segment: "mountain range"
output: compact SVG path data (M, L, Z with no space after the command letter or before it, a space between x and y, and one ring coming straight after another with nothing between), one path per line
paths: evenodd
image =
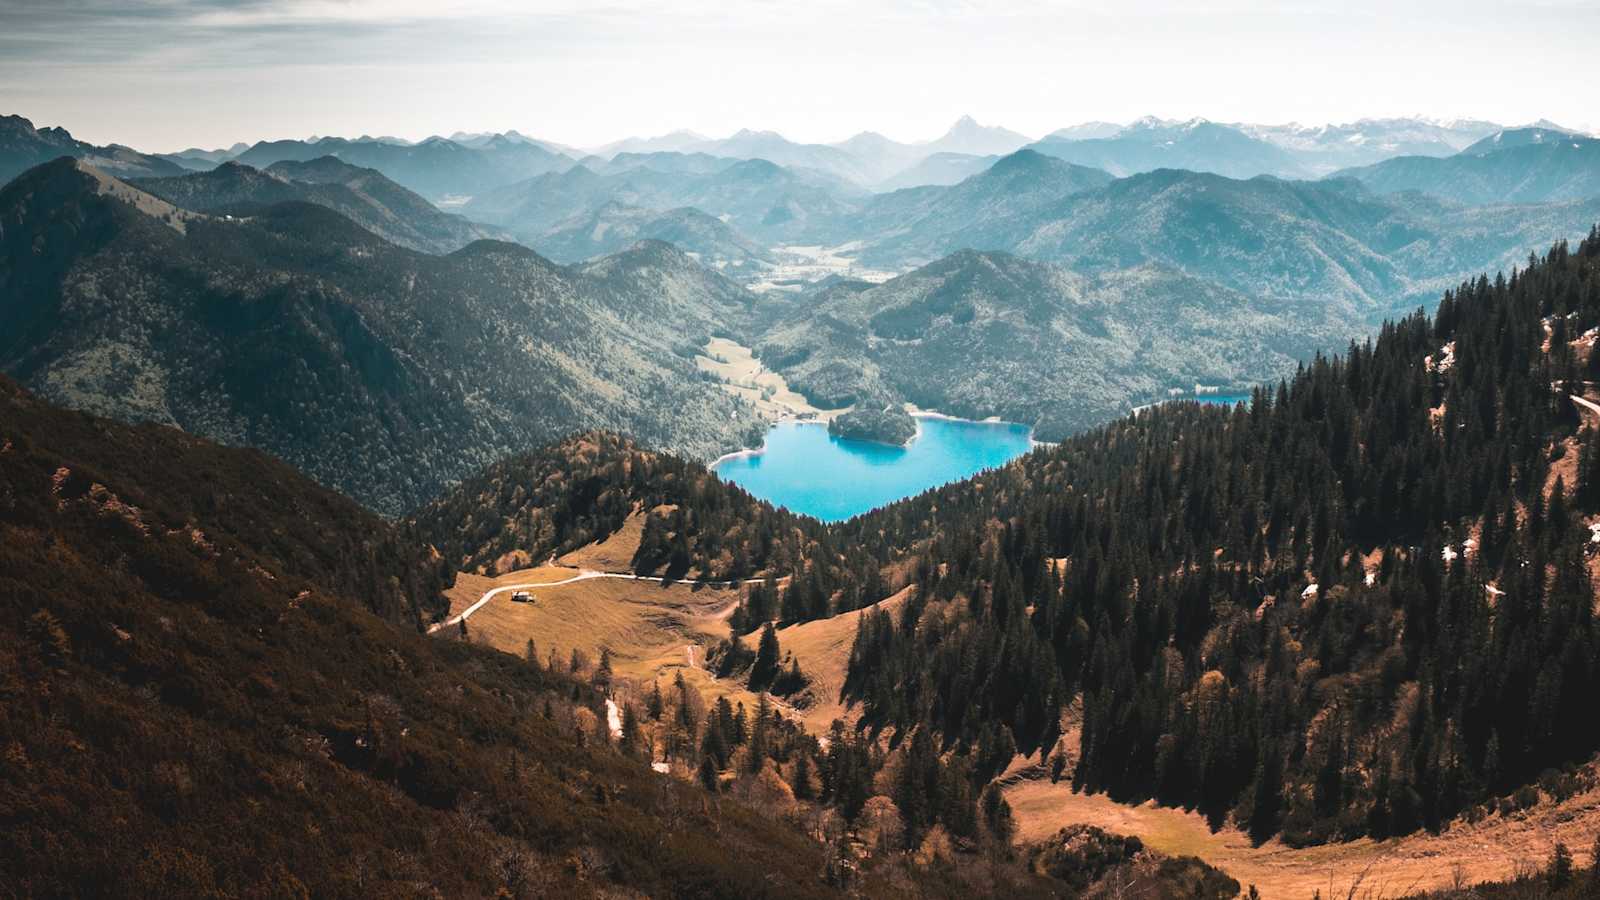
M1162 265L1148 264L1091 276L997 252L961 251L882 284L843 282L820 291L764 331L756 352L798 390L827 407L908 402L960 416L1032 423L1040 440L1055 440L1126 412L1132 399L1163 397L1172 386L1204 383L1250 384L1278 377L1315 348L1342 342L1351 329L1332 309L1299 310L1249 296Z
M1033 150L1077 164L1104 170L1119 177L1165 168L1209 172L1242 179L1264 174L1295 178L1308 173L1293 152L1232 127L1197 119L1184 122L1170 122L1149 118L1138 120L1110 137L1073 139L1051 137L1028 146Z
M713 330L738 326L748 295L665 244L651 244L604 265L565 269L516 244L480 240L444 256L423 255L389 243L330 209L304 202L279 203L233 219L184 211L74 160L63 160L32 170L0 191L0 367L49 399L119 418L173 424L223 442L261 447L382 512L409 510L443 485L513 450L548 440L579 426L607 425L704 459L742 442L759 421L753 410L702 379L680 349L700 345ZM641 310L661 311L641 323Z
M283 161L304 162L331 155L354 166L376 169L405 187L436 202L455 197L468 197L546 172L564 169L572 164L571 158L533 142L497 135L468 147L443 138L431 138L414 146L373 139L322 138L317 140L260 141L231 160L260 169Z
M1288 181L1264 177L1243 180L1181 170L1162 170L1093 184L1078 173L1064 180L1032 150L998 162L990 171L1025 170L1014 176L1055 201L1010 210L991 219L970 211L911 223L897 234L871 228L833 233L831 238L860 240L859 258L868 265L888 267L918 264L962 248L994 249L1087 271L1102 271L1152 263L1166 265L1246 294L1288 302L1336 304L1353 316L1380 316L1406 307L1469 272L1514 264L1537 235L1581 236L1600 210L1600 197L1536 205L1510 204L1469 208L1414 194L1381 196L1350 180ZM968 193L963 210L977 210L1001 201L975 189L992 183L1007 203L1015 198L987 173L953 187L911 189L921 204ZM899 193L873 197L873 204L890 207Z
M86 166L51 165L8 187L7 326L14 336L0 351L0 366L51 399L122 417L175 423L220 440L262 446L382 511L399 511L506 450L583 425L605 425L702 460L743 444L759 425L757 413L700 376L691 358L713 333L735 337L824 405L911 402L977 416L1015 416L1055 440L1191 383L1249 383L1278 377L1315 349L1338 346L1476 271L1519 264L1528 246L1555 235L1578 235L1600 216L1600 199L1468 207L1413 192L1378 194L1352 178L1297 182L1164 170L1122 178L1025 149L956 184L873 194L825 174L707 155L658 152L624 160L622 171L602 175L582 165L537 176L445 214L378 172L326 157L256 170L240 163L127 185ZM793 299L763 301L737 285L769 278L776 243L848 244L859 263L905 275L881 287L845 281ZM84 216L72 226L98 237L61 246L62 260L30 258L23 236L51 229L41 189ZM1566 146L1512 135L1454 158L1522 168L1545 163L1516 156ZM967 361L955 372L918 363L926 345ZM549 255L483 239L507 234ZM475 336L467 322L495 323Z
M1379 193L1419 192L1450 201L1477 206L1510 203L1540 203L1590 199L1600 195L1600 139L1552 129L1532 128L1498 131L1449 157L1402 156L1364 167L1341 171L1334 176L1356 179Z
M880 191L957 181L1023 146L1122 176L1168 166L1245 178L1264 173L1285 177L1319 177L1400 157L1447 157L1495 133L1514 129L1483 120L1433 120L1420 117L1361 120L1327 125L1228 123L1148 117L1126 124L1088 122L1055 130L1038 141L999 126L982 125L965 115L937 139L903 142L869 131L829 144L795 142L775 132L746 129L721 139L683 130L652 138L629 138L587 150L517 132L460 132L413 141L392 137L312 138L261 142L211 150L195 148L151 156L186 169L203 170L234 159L262 169L275 162L335 155L360 166L374 168L432 200L470 197L537 174L565 169L578 160L605 174L616 158L669 154L702 155L735 160L764 159L788 168L818 172L861 188ZM1542 120L1526 128L1571 132ZM130 170L120 174L163 174ZM36 154L33 164L50 157Z
M84 159L101 170L119 177L161 176L181 174L185 169L174 162L117 145L97 146L75 139L66 129L58 127L37 128L28 119L14 115L0 115L0 186L28 169L62 156Z
M504 232L473 223L460 216L444 212L423 198L392 181L376 170L357 167L330 156L303 162L283 161L261 171L239 162L226 162L208 171L161 178L136 179L135 186L185 209L205 213L246 215L255 207L293 201L310 203L335 210L375 234L397 245L428 253L448 253L481 238L510 239Z
M611 203L657 210L692 207L718 218L742 232L774 243L807 233L819 223L845 216L867 192L816 170L790 169L764 159L734 161L724 166L666 168L664 161L674 158L655 153L649 166L641 165L613 174L600 174L582 165L532 178L466 204L461 211L470 218L503 227L537 248L543 235Z

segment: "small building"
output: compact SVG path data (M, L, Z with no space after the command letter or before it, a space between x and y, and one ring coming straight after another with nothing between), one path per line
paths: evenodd
M512 594L510 599L514 602L523 603L530 603L535 602L535 598L530 592L524 591L517 591Z

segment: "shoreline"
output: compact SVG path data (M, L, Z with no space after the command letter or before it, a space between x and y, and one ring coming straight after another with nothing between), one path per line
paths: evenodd
M1038 441L1034 436L1035 426L1002 419L997 416L991 416L981 420L976 420L920 408L907 402L906 413L916 420L917 431L905 444L895 444L867 439L834 437L838 440L848 440L904 449L908 449L924 436L922 419L933 419L977 425L1002 425L1028 428L1029 452L1036 449L1055 446L1056 442ZM712 473L726 461L762 455L766 450L766 440L756 448L742 448L722 454L706 466ZM793 416L785 416L769 423L767 432L781 425L790 424L801 426L820 426L826 428L829 420L825 418L801 418Z

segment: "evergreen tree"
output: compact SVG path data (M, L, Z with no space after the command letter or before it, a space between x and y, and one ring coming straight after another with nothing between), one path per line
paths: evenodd
M791 781L791 785L795 798L802 801L810 801L815 799L816 795L812 782L810 757L809 753L802 751L797 756Z
M752 691L762 691L771 686L778 673L780 658L779 642L773 625L769 622L763 626L759 641L756 659L751 669L749 684Z
M637 715L632 704L625 704L623 708L621 741L620 748L625 755L632 757L638 757L644 748L644 741Z
M664 711L664 702L658 680L653 680L652 685L652 690L647 701L647 714L652 721L660 722Z
M712 793L717 793L720 788L718 770L717 766L710 756L704 756L697 772L697 778L705 789Z

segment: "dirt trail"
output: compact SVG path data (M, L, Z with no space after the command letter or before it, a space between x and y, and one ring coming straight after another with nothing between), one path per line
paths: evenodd
M457 625L479 611L495 597L501 594L518 591L561 586L585 580L600 578L619 579L722 589L732 588L740 585L762 583L765 579L710 581L687 579L669 579L631 574L579 570L577 574L561 580L533 583L521 583L496 587L486 592L475 602L460 613L430 626L427 633L435 633L446 627ZM730 614L736 603L729 605L724 615Z

